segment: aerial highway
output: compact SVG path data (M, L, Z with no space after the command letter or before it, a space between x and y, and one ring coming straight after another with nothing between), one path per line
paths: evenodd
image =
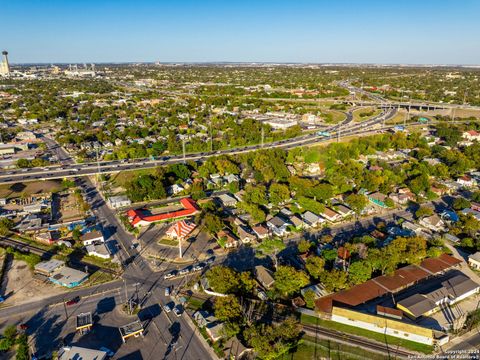
M278 141L262 145L254 145L209 152L193 153L181 155L162 156L154 159L146 158L141 159L119 160L83 163L75 163L63 149L50 138L44 137L45 141L50 148L55 151L62 164L40 168L30 168L16 169L0 172L0 184L5 184L18 182L81 177L104 173L109 173L151 168L159 166L190 161L202 162L211 157L222 155L232 155L245 153L262 149L280 148L289 149L300 146L305 146L329 141L343 137L354 135L362 135L370 132L374 126L378 126L394 116L397 111L393 108L385 108L379 115L360 123L353 123L351 112L347 113L347 118L341 123L327 129L331 136L320 136L316 133L304 135L290 139Z

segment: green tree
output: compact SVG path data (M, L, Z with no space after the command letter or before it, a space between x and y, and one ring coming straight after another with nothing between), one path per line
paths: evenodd
M323 258L316 256L311 256L307 258L305 267L310 276L311 276L316 279L319 279L322 272L324 271L325 261Z
M278 265L277 254L284 249L285 249L286 245L283 242L283 241L277 238L273 238L275 239L267 239L263 240L261 244L257 247L257 250L266 255L270 255L271 256L273 255L276 266Z
M278 204L290 199L290 191L287 185L278 183L272 183L269 188L269 198L270 202L274 204Z
M329 272L325 271L320 274L320 281L325 287L328 291L338 291L347 288L347 273L343 271L335 269Z
M348 273L348 281L351 285L355 285L363 283L370 279L372 274L372 269L370 264L366 261L358 261L353 263L349 266Z
M422 206L418 209L417 209L415 213L416 217L420 219L420 218L429 216L433 215L433 211L431 208L424 206Z
M231 321L240 318L242 315L242 309L237 297L233 296L227 296L225 297L216 297L214 307L215 316L222 321Z
M307 307L311 309L313 309L315 306L315 298L316 296L314 291L310 289L306 291L303 296Z
M305 239L301 239L299 243L297 245L298 252L302 254L307 253L312 247L313 245L314 244L309 241Z
M346 199L346 202L355 213L360 214L366 206L368 202L367 198L363 195L361 194L357 194L351 193L353 194L348 195Z
M277 270L274 275L275 281L275 288L284 296L288 296L297 292L304 287L309 284L309 279L306 273L302 271L298 271L294 268L290 266L278 266Z
M209 234L214 235L218 233L223 227L223 223L220 217L216 214L209 212L205 215L204 220L204 225L206 230Z
M7 218L0 218L0 235L4 236L10 233L10 230L14 227L14 223L11 219Z
M237 272L230 268L222 265L219 265L214 267L207 271L206 276L208 280L210 287L215 291L223 294L227 294L234 293L238 290L239 284L239 277Z
M453 208L456 210L462 210L471 206L471 203L466 199L462 197L458 197L454 200L453 204Z
M22 334L18 337L17 342L18 346L17 347L16 356L16 360L29 360L30 358L29 353L28 342L28 338L26 334Z

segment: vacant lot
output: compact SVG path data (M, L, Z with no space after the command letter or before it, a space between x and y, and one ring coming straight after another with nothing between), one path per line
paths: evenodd
M62 288L49 283L44 283L41 281L34 278L32 272L26 262L22 261L14 260L7 269L2 288L7 298L5 305L17 305L22 303L34 301L64 292L66 291Z
M82 204L78 200L77 196L73 193L68 194L64 194L55 196L54 200L55 204L55 209L59 209L57 214L59 222L65 222L83 219L85 216L85 212L81 209Z
M39 181L22 183L8 184L0 186L0 198L12 198L24 196L28 196L36 194L53 192L57 192L63 190L62 182L58 180L50 180L46 181Z

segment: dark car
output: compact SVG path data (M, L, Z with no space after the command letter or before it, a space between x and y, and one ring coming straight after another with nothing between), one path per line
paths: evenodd
M20 324L19 327L20 330L26 330L28 329L28 325L26 324Z
M65 303L67 304L65 305L70 306L76 304L80 301L80 298L81 297L77 296L75 297Z

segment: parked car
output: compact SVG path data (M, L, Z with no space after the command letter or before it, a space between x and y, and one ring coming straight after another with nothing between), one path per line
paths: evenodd
M20 324L19 327L20 330L26 330L28 329L28 325L23 323L24 324Z
M169 286L168 285L165 289L165 296L170 296L171 292L171 291Z
M0 297L0 303L3 303L5 300L5 298L1 296Z
M179 273L181 275L185 275L189 273L190 272L190 268L186 267L188 268L181 269Z
M107 353L107 356L111 357L114 356L114 352L108 348L103 346L98 350L103 351Z
M214 263L215 259L215 257L213 256L211 257L205 261L210 265Z
M77 296L73 298L72 299L67 301L66 304L68 306L70 306L76 304L80 301L80 297L78 296Z
M175 277L177 273L176 271L172 271L164 275L164 279L169 279L174 277L174 275Z
M181 316L183 312L183 308L182 305L179 304L174 307L173 311L177 317L180 317Z
M193 267L193 271L200 271L204 269L205 268L205 264L203 263L199 263L201 264L198 264Z
M174 303L172 302L170 302L164 305L163 306L164 311L167 313L171 312L174 307Z

